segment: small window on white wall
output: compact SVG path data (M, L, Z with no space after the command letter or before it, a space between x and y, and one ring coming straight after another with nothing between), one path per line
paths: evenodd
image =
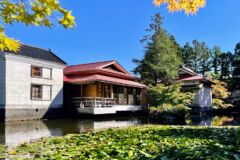
M36 100L42 99L42 85L38 85L34 84L31 86L31 99Z
M51 100L51 89L52 91L51 86L44 85L43 88L43 95L42 93L43 97L43 100Z
M51 79L52 77L52 69L50 68L46 68L35 66L31 66L31 76L34 77L40 78Z
M52 78L52 69L48 68L43 68L42 71L42 78L48 78L48 79Z
M31 99L34 100L45 100L47 101L52 99L52 86L48 85L44 85L32 84L31 87Z
M32 77L42 77L42 68L41 67L33 66L31 68L31 73Z

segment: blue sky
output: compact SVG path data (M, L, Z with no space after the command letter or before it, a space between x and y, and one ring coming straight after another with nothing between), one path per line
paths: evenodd
M76 18L77 26L72 30L70 29L66 30L62 27L56 24L52 29L37 27L26 27L21 24L16 24L7 27L6 31L8 36L12 37L19 40L24 43L44 48L49 48L69 64L75 64L114 59L120 62L127 70L131 71L135 65L131 62L133 58L139 58L143 57L142 46L140 43L142 36L146 34L145 30L150 22L150 17L159 12L164 18L164 28L173 35L182 46L187 42L195 39L206 42L210 47L217 45L221 47L223 51L233 51L235 44L240 41L240 12L239 8L240 4L240 0L207 0L207 6L199 11L196 16L188 16L183 13L168 13L165 5L159 8L152 5L152 0L120 0L116 1L110 0L76 0L74 1L60 0L62 5L66 8L73 11L73 14Z

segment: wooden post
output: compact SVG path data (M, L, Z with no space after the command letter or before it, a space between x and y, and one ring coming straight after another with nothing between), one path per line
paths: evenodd
M110 88L111 92L111 98L113 98L113 84L111 84L110 86L111 90Z
M81 86L80 96L83 97L82 92L82 83Z
M96 98L94 98L94 109L96 106Z
M104 106L107 107L106 97L105 99L104 97L104 102L105 100L104 104L105 102Z

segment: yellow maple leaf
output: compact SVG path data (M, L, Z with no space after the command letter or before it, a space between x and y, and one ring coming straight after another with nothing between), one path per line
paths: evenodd
M183 11L187 14L196 14L196 12L200 9L198 8L203 8L206 4L206 0L154 0L153 2L155 6L161 6L163 4L167 4L168 10L171 12L179 11Z

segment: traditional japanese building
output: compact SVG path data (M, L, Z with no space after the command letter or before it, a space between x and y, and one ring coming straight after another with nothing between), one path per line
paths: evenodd
M179 70L178 76L179 78L178 80L183 82L183 85L182 90L187 92L191 92L195 94L195 98L193 103L191 106L194 112L208 111L212 109L212 89L211 85L214 84L214 83L203 76L199 74L196 73L190 69L184 66L181 66Z
M76 107L79 113L96 114L114 114L121 111L136 111L141 110L146 104L146 97L145 93L146 85L139 83L137 78L133 76L129 73L117 62L112 60L113 61L108 61L92 63L68 66L64 69L64 92L65 106Z

